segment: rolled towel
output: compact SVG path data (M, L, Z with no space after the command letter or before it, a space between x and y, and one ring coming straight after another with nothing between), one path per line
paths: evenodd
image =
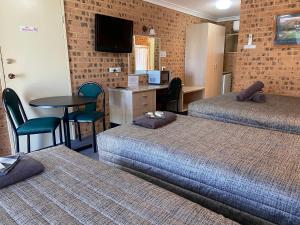
M139 117L135 119L134 118L133 124L144 127L144 128L155 129L162 127L176 120L177 116L175 113L169 112L164 112L164 118L150 118L145 115Z
M264 92L261 91L256 93L249 99L252 101L258 103L265 103L266 101L266 94L265 96Z
M257 92L261 91L264 87L264 83L260 82L262 81L258 81L256 82L243 91L240 92L236 97L237 101L246 101Z
M44 167L41 163L34 159L26 155L25 154L20 160L8 174L3 176L0 176L0 189L17 183L23 181L44 171Z

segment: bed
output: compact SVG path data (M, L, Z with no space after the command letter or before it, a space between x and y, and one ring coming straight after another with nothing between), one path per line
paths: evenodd
M210 201L209 206L214 202L214 207L231 217L238 214L243 218L240 222L244 224L265 224L269 222L282 225L291 224L300 225L300 136L291 134L221 122L187 116L178 116L177 121L162 128L155 130L147 129L132 125L125 125L106 131L98 136L99 155L100 159L113 163L124 169L128 169L159 180L165 185L177 189L184 194L193 197L198 196L203 203Z
M183 224L196 224L209 225L238 224L213 212L172 193L125 172L94 160L89 159L64 147L58 147L30 154L34 158L43 163L46 169L42 174L22 182L0 190L0 224L10 225L17 224L23 225L44 224L127 224Z
M266 95L266 103L256 103L249 101L243 102L239 102L235 100L237 93L230 93L221 96L197 101L188 105L188 114L191 116L233 123L261 128L268 129L298 134L300 134L300 98L287 96L271 95Z

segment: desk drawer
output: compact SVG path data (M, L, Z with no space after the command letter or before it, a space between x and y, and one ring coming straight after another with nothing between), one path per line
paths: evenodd
M155 91L148 91L146 92L140 92L134 93L133 98L133 111L134 117L142 115L146 112L153 111L155 111L156 104L156 95Z

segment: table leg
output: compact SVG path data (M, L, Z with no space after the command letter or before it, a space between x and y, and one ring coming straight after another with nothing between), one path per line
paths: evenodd
M63 121L64 125L65 141L65 146L71 149L72 149L71 143L70 132L69 115L68 109L67 106L64 110L64 114ZM78 151L78 152L92 147L92 144L87 144L89 145L85 145L73 150Z
M71 148L70 132L69 121L69 114L68 109L69 108L65 107L64 112L64 116L63 120L64 124L65 142L66 147Z
M67 138L67 133L66 129L67 131L65 119L63 117L63 123L64 137L65 142L64 142L66 147L67 145L68 147Z

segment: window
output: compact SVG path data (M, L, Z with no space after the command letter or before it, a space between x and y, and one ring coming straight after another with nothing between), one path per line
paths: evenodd
M149 48L148 46L136 45L135 48L135 60L136 70L138 71L142 71L149 70L150 62L149 52Z

